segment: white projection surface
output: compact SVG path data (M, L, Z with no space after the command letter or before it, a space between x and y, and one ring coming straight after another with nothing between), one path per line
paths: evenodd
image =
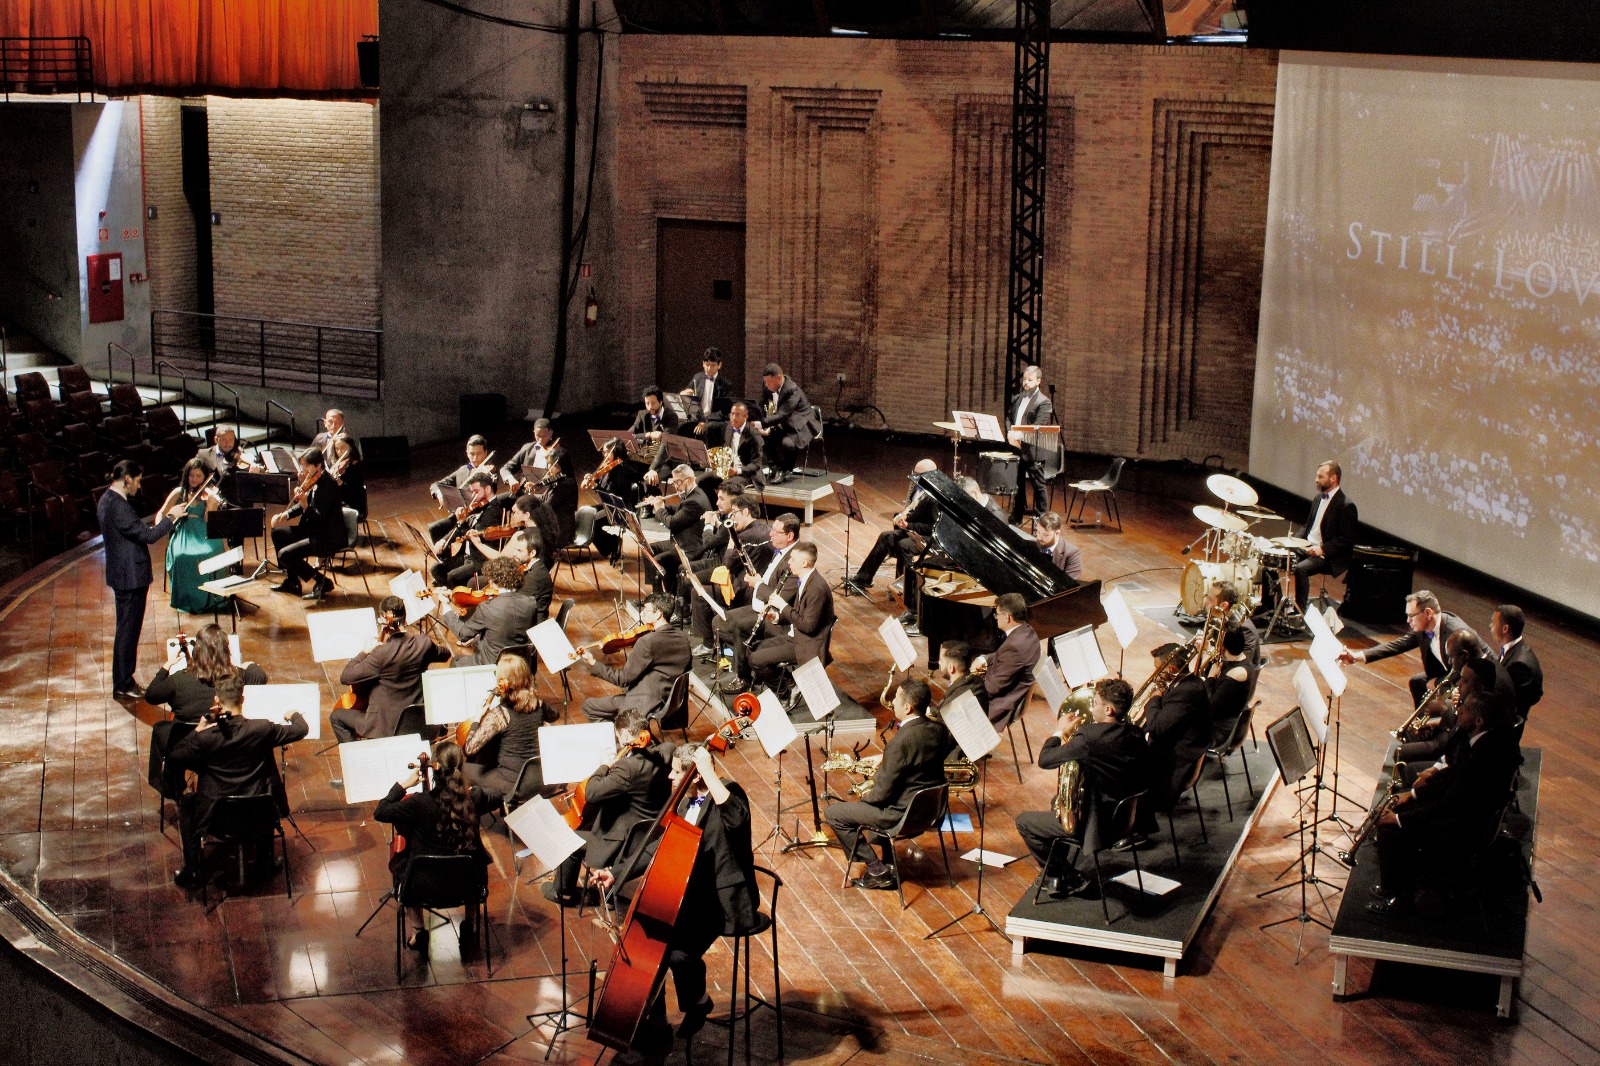
M1585 612L1600 615L1600 287L1600 71L1584 65L1340 56L1285 52L1280 61L1250 454L1252 475L1306 495L1319 460L1336 458L1364 522Z

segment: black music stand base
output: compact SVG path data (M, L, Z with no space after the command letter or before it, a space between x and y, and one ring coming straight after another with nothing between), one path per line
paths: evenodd
M980 811L978 815L979 835L978 880L974 904L968 911L952 919L940 927L925 935L923 939L933 939L946 930L958 925L967 918L974 915L983 917L994 931L1004 936L1008 936L1003 928L983 906L982 899L985 866L984 857L984 846L987 820ZM981 773L980 787L986 800L987 765L990 760L987 754L981 761ZM947 804L946 818L951 819L951 834L954 838L955 825Z
M553 1026L544 1059L548 1061L553 1053L555 1042L567 1032L589 1024L590 1020L587 1005L594 1002L597 970L597 961L591 958L587 971L569 971L568 966L568 946L566 924L566 907L558 905L561 945L561 970L557 973L546 974L541 977L559 977L562 991L561 1004L558 1008L529 1014L525 1018L535 1030L548 1023ZM587 972L588 986L586 994L573 1001L569 997L569 977ZM585 1010L580 1015L575 1008L585 1004Z
M808 839L800 839L800 821L798 816L795 821L795 831L790 843L780 849L782 854L808 849L837 847L843 850L843 845L825 834L822 829L817 787L810 740L811 732L803 734L806 749L807 772L814 826L814 834Z

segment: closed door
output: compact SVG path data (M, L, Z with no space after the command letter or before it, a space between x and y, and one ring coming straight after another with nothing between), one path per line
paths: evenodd
M745 313L744 250L745 231L743 224L680 219L658 220L657 251L657 383L669 391L684 388L700 367L705 348L719 347L724 358L722 374L739 395L744 377L744 317Z

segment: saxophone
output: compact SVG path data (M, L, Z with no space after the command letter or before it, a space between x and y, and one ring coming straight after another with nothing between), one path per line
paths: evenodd
M1339 852L1336 857L1347 866L1353 866L1360 849L1374 833L1381 818L1393 808L1401 790L1407 763L1400 761L1394 764L1387 792L1384 797L1375 803L1352 837L1353 843L1349 850Z
M1063 832L1075 835L1084 820L1085 779L1082 764L1077 760L1070 760L1060 767L1055 795L1052 801L1052 809ZM1059 709L1058 716L1069 715L1077 719L1079 728L1092 721L1093 687L1086 685L1072 691Z
M1459 670L1453 669L1423 699L1412 714L1392 735L1402 744L1428 739L1434 733L1426 725L1428 719L1436 715L1443 717L1453 708L1460 678Z

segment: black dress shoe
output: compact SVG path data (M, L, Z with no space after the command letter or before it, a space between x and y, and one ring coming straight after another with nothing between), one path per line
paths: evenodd
M114 698L121 700L134 701L141 700L144 696L144 690L136 684L121 686L113 691Z
M691 1005L686 1011L684 1017L677 1030L677 1035L681 1038L687 1039L698 1033L704 1026L708 1017L714 1008L713 1002L709 996L704 996L699 1003Z
M272 587L271 591L298 595L301 590L301 584L297 579L290 578Z
M322 580L313 584L311 590L301 595L301 598L308 601L319 600L332 590L334 584L330 581Z
M1134 850L1148 844L1148 837L1144 834L1135 832L1119 840L1112 845L1112 850L1119 852L1125 852Z
M886 872L878 875L866 874L851 879L850 884L857 888L873 890L897 890L898 882L892 873Z
M201 886L201 879L198 872L185 866L174 873L174 881L178 886L187 890L195 890Z
M430 934L426 928L416 930L407 942L407 947L411 950L426 955L429 949Z
M873 582L872 577L858 572L850 577L850 582L862 589L869 589Z
M554 881L548 881L541 887L541 893L546 900L566 908L573 908L585 905L593 905L598 903L598 895L593 889L589 889L579 894L573 895L564 895L559 892Z

